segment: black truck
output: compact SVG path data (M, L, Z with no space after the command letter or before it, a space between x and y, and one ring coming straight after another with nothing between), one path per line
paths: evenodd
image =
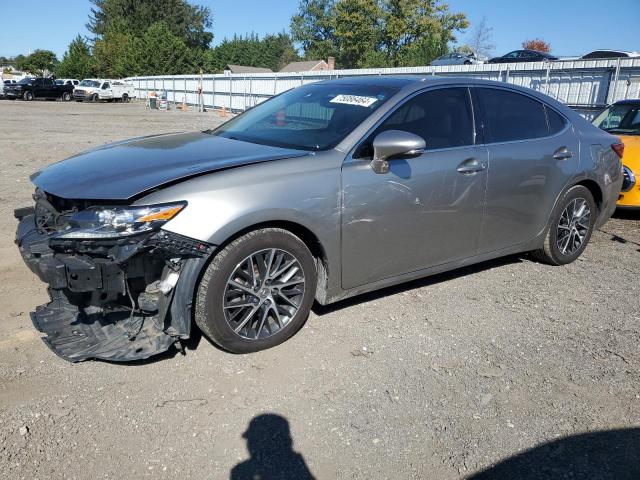
M23 79L16 83L4 86L4 92L5 98L10 99L20 98L29 101L37 98L48 99L61 99L64 101L70 101L73 97L73 85L57 85L53 78L37 78L29 77Z

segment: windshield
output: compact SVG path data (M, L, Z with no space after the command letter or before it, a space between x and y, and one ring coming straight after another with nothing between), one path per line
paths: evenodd
M34 78L24 78L17 83L20 84L32 84L34 80Z
M88 87L92 87L96 88L100 86L100 83L96 81L92 80L84 80L78 85Z
M265 145L314 151L333 148L398 90L393 88L369 85L319 84L300 87L273 98L251 109L209 133L227 138Z
M614 105L604 110L594 121L594 125L610 133L632 135L640 135L640 104L633 105L630 104L626 105Z

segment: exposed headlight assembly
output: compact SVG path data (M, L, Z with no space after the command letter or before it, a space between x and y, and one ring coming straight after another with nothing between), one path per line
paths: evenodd
M112 239L131 236L156 230L173 218L186 206L186 202L136 207L122 207L118 206L108 207L91 207L73 214L69 220L69 228L56 234L53 238L60 239L88 240L95 239Z

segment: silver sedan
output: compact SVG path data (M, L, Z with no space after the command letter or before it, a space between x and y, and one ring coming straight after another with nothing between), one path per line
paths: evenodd
M480 55L473 53L467 53L453 52L444 55L432 61L430 65L433 66L462 65L466 65L481 64L485 63L488 59L488 57Z
M368 291L511 254L530 251L540 260L557 266L573 262L583 253L595 228L605 223L614 210L623 179L621 164L622 147L617 138L597 128L557 101L531 90L502 83L468 79L375 76L361 79L347 78L303 86L266 101L214 130L140 138L101 147L45 168L31 177L36 187L35 205L14 212L20 221L16 241L27 266L50 286L51 303L36 308L31 318L49 346L61 357L74 361L96 358L118 361L141 359L162 352L190 337L194 323L216 344L230 352L251 352L275 346L295 334L305 322L314 301L324 305Z

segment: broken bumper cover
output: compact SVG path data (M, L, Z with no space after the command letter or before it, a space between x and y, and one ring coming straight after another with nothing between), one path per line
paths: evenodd
M20 219L16 239L21 254L26 264L41 280L49 285L50 302L37 308L31 315L34 326L46 335L42 340L60 357L73 362L91 359L99 359L119 362L141 360L166 351L179 340L189 338L191 322L191 307L197 279L212 246L188 238L161 231L131 239L123 239L106 244L93 241L57 241L36 228L34 216L25 211L16 214Z

